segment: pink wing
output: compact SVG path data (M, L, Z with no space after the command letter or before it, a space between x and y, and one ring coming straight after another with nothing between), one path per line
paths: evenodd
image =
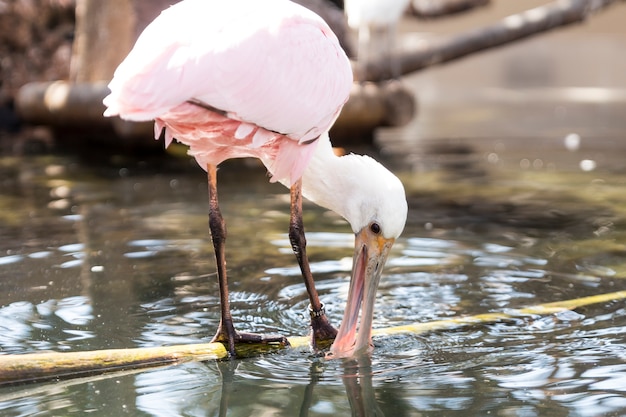
M105 100L106 116L117 115L132 120L148 120L159 117L190 99L194 99L226 112L229 118L245 122L237 133L242 136L253 128L247 124L253 124L303 142L316 137L329 129L349 95L352 79L351 67L335 36L323 20L312 12L287 0L185 0L164 11L140 36L133 50L117 70L110 85L111 93Z

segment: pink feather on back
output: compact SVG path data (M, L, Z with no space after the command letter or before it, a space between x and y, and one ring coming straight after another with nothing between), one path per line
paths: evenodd
M322 19L309 10L287 0L185 0L166 10L147 27L128 56L118 68L110 84L111 94L105 98L106 116L118 115L129 120L156 120L156 133L165 128L169 142L173 138L190 146L190 152L204 169L207 164L217 164L228 158L256 157L261 159L273 175L273 179L293 183L300 177L316 145L306 143L328 131L348 97L352 82L351 67L335 36ZM214 112L187 102L191 100L203 103L220 111Z

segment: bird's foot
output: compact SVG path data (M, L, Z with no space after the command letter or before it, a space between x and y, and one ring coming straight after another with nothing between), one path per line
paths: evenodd
M221 325L211 342L219 342L225 345L231 357L242 356L246 357L246 352L251 351L251 349L246 349L245 345L249 345L253 344L258 345L277 346L284 347L291 346L288 340L285 336L272 334L261 334L245 332L237 332L231 324L230 326L226 325ZM256 347L254 351L258 351Z
M312 337L311 338L311 346L316 350L325 348L331 345L337 334L337 330L330 323L325 313L324 305L322 305L320 310L316 311L309 305L309 310L311 318Z

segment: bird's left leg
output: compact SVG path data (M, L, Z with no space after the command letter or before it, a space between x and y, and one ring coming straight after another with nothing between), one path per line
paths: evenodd
M217 332L211 341L227 343L228 350L231 354L235 354L235 341L237 334L234 327L230 309L229 296L226 269L225 250L226 230L225 223L221 214L219 207L217 195L217 166L208 164L207 169L209 197L209 223L210 233L214 248L219 286L221 315L220 323Z
M302 217L302 196L301 191L302 181L301 179L292 185L290 190L291 198L291 214L289 232L289 236L292 248L299 264L309 296L312 333L312 346L316 348L319 342L331 341L335 338L337 331L329 322L318 294L310 268L306 252L306 241Z
M226 343L229 353L235 357L235 343L278 343L288 346L289 342L284 336L266 335L238 332L234 329L233 320L230 309L228 285L227 280L225 250L226 230L225 223L221 214L219 207L217 195L217 166L208 164L207 169L209 189L209 225L216 258L221 310L221 318L218 330L212 341Z

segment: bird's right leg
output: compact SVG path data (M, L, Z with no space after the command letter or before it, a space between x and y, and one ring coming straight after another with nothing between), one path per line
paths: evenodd
M318 294L310 268L306 252L306 241L302 217L302 196L301 192L302 180L300 179L290 187L291 203L291 214L289 232L289 236L292 248L299 264L309 296L310 302L310 310L312 333L312 339L311 343L314 349L317 347L319 342L332 341L336 337L337 331L329 322Z
M217 166L209 164L207 167L209 195L209 226L216 259L218 280L220 296L221 318L219 326L216 334L213 338L211 342L221 342L227 345L228 351L232 357L236 355L235 348L235 343L279 343L285 346L289 345L288 341L284 336L276 335L265 335L250 333L237 332L234 327L230 307L226 268L225 246L226 236L226 227L219 207L217 195Z

